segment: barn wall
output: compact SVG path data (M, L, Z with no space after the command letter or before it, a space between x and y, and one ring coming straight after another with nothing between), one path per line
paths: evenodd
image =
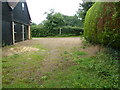
M22 2L19 2L16 7L15 7L13 11L14 15L13 14L14 21L16 21L20 23L29 24L30 24L30 19L28 10L27 5L25 2L23 2L25 6L24 8L24 12L22 9Z
M0 48L2 45L2 2L0 0ZM0 50L0 52L1 52L1 51Z
M7 2L2 2L2 45L11 45L13 43L12 36L12 23L11 20L12 22L11 14L11 10L8 5Z
M12 10L9 6L7 2L2 2L2 42L3 46L5 45L9 45L13 44L13 36L12 25L12 21L16 22L15 23L14 28L15 35L14 33L15 37L15 42L18 42L23 41L23 38L22 25L24 25L24 40L27 40L28 38L28 25L30 25L30 18L29 13L26 2L24 2L24 10L22 10L22 2L19 2L16 7L15 7L13 11Z

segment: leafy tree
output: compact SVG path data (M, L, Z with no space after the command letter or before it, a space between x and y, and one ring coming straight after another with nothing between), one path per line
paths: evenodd
M80 3L79 8L77 12L78 17L82 19L83 22L85 19L86 14L89 9L94 3L95 2L84 2L83 0L83 3Z
M57 27L59 27L60 30L61 28L61 27L65 25L63 17L63 15L59 13L55 13L54 10L49 10L52 12L48 13L44 13L47 14L46 20L47 18L47 20L43 22L44 25L48 31L49 34L52 35L53 29Z
M31 25L38 25L36 23L32 22Z
M78 19L77 15L71 16L69 16L63 15L65 24L67 26L74 26L72 27L76 26L79 27L83 27L83 24L81 20L79 19Z
M50 23L52 27L55 27L64 25L64 22L62 14L53 12L52 10L50 13L47 13L47 17L46 18L49 23L49 25Z
M73 35L79 35L81 34L79 33L84 31L80 28L82 27L81 20L78 19L77 15L71 16L62 15L61 13L56 13L53 8L52 10L51 8L50 12L45 12L45 14L47 14L46 20L45 20L41 23L38 25L32 24L31 27L32 36L35 37L43 37L50 36L63 35L67 36L68 34L68 36Z

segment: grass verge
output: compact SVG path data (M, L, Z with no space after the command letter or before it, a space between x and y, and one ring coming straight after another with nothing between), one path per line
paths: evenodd
M86 58L87 54L86 52L78 51L75 50L75 51L71 53L67 52L63 52L65 53L62 55L65 61L67 60L68 62L64 62L66 63L65 65L71 60L76 64L73 64L67 68L61 69L59 69L52 74L49 79L44 81L43 85L40 86L43 88L119 88L118 81L119 83L118 76L119 78L119 74L118 72L119 66L118 59L112 56L112 55L105 52L100 52L95 56L87 57Z
M82 37L84 35L74 36L66 36L62 35L64 36L60 35L62 36L52 36L40 37L31 37L34 38L63 38L76 37Z
M3 57L2 60L2 69L3 73L2 78L3 88L35 88L39 86L40 80L39 82L40 74L40 69L41 63L44 57L43 53L43 48L41 46L37 45L36 45L32 47L36 47L41 50L37 51L29 52L27 52L16 54L15 54L11 56Z

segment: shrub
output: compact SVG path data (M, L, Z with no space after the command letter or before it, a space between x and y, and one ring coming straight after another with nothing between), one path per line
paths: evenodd
M85 20L84 29L85 29L84 34L85 38L89 41L95 43L103 44L104 45L115 48L120 48L120 2L96 2L89 10L87 13L86 18L85 16Z
M31 25L31 36L34 37L46 37L48 32L47 31L44 27L44 26L37 25L33 25L32 27Z

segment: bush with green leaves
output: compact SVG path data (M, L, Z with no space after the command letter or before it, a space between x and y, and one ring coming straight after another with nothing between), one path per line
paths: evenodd
M31 36L34 37L46 37L48 32L46 32L48 31L44 29L46 28L42 25L32 25L31 28Z
M85 29L84 34L85 38L89 41L95 43L102 44L110 47L117 48L117 49L120 48L120 2L97 2L89 9L85 18L84 31Z

